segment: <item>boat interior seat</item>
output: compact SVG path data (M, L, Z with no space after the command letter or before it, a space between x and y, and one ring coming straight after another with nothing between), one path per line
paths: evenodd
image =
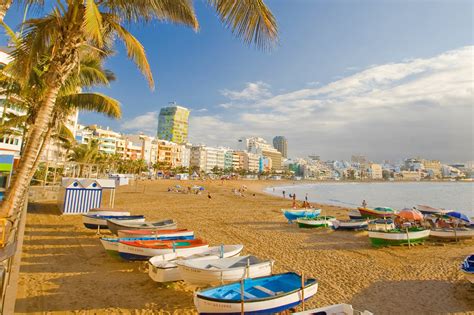
M258 299L258 297L246 291L243 291L243 294L245 298L252 299ZM239 297L241 296L241 292L237 290L234 290L228 293L232 293L232 295L235 295Z
M267 288L257 285L255 286L254 287L254 288L263 292L271 296L276 296L274 295L278 294L273 291Z
M256 257L252 256L251 255L248 259L244 259L240 260L237 262L229 266L228 268L231 268L246 267L248 262L249 266L250 265L256 264L260 262Z

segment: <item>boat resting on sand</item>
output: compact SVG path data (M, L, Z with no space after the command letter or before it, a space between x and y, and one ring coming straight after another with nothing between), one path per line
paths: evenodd
M169 282L182 280L176 262L184 260L208 260L222 258L234 257L239 256L243 248L243 245L223 245L210 247L206 251L186 257L178 257L175 253L171 253L155 256L149 259L148 264L148 273L151 279L157 282Z
M394 209L387 207L378 207L371 209L372 208L367 208L359 207L358 209L362 217L367 218L381 218L392 217L396 215L396 211Z
M333 227L333 223L336 219L335 217L329 216L320 216L322 217L312 218L301 218L297 219L297 223L299 228L318 228Z
M457 228L432 228L430 232L430 238L444 240L458 240L469 239L474 238L474 229L470 228L459 227Z
M348 215L350 219L363 219L362 215L361 214L358 209L354 209L349 211Z
M140 223L145 222L145 216L141 215L133 215L135 216L127 215L110 215L88 214L84 214L82 217L84 226L89 229L108 229L107 220L112 219L127 223L140 222Z
M194 303L197 309L200 314L271 314L281 312L297 306L304 300L308 299L317 294L318 284L316 279L307 279L303 281L299 275L295 273L285 273L270 276L252 279L245 279L240 282L236 282L199 291L194 293Z
M388 218L384 219L380 219L370 220L368 223L368 230L373 231L386 231L395 229L396 227L393 220L394 219Z
M358 311L353 309L352 305L348 304L336 304L334 305L326 306L321 308L313 309L305 311L294 313L292 314L295 315L306 315L317 314L338 315L372 315L374 314L366 310L364 311Z
M466 279L473 284L474 284L474 254L467 257L466 258L463 262L461 266L461 270L464 274Z
M131 213L127 210L123 209L119 209L106 207L101 207L99 208L93 208L89 210L87 214L94 215L112 215L122 216L131 215Z
M194 235L194 231L185 229L178 229L162 230L152 229L148 230L119 230L118 233L118 237L129 238L137 237L154 236L165 236L169 237L188 236L192 236Z
M119 254L121 258L128 260L147 260L154 256L170 253L176 253L177 256L185 257L204 252L209 248L208 243L200 239L193 239L195 240L172 241L158 241L154 240L132 241L119 241Z
M375 231L369 230L368 235L371 242L374 247L379 247L397 245L410 245L421 244L428 238L430 234L430 230L421 228L413 227L415 228L408 228L407 230L399 229L395 229L384 231Z
M317 217L321 213L321 209L295 209L291 208L289 209L281 209L282 212L289 223L291 223L299 218L313 218Z
M189 284L198 285L208 285L238 281L247 278L253 278L267 276L271 275L273 267L274 261L270 260L262 260L254 256L242 256L238 257L224 258L206 260L186 260L177 262L179 273L182 279Z
M132 223L134 222L127 223L126 221L125 223L118 220L108 219L107 224L109 229L112 233L117 235L119 230L155 230L164 229L168 230L171 229L176 229L177 225L175 221L171 219L168 219L152 222Z
M437 208L432 207L427 205L417 205L416 208L419 211L423 214L443 214L448 212L448 210Z
M352 219L350 220L334 220L332 223L335 229L342 230L363 230L368 228L368 223L366 219Z
M169 240L173 241L186 240L190 240L194 239L194 235L189 236L176 236L178 237L172 236L147 236L135 238L130 238L108 237L101 237L100 240L102 245L107 253L115 257L119 257L119 245L120 241L140 241L149 240L164 241Z

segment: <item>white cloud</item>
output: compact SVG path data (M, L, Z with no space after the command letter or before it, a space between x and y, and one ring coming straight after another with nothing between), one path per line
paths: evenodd
M193 111L197 112L206 112L209 110L206 108L201 108Z
M157 129L158 115L159 114L156 111L150 112L140 115L128 120L124 120L121 124L121 129L126 130L141 132L143 132L151 134L155 134Z
M419 155L451 161L473 160L473 131L474 75L473 46L468 46L428 58L411 59L383 65L375 65L322 86L312 86L286 93L272 95L267 84L262 82L248 83L242 91L221 91L230 101L218 106L228 109L225 116L206 116L205 120L194 120L193 132L199 135L200 142L232 145L233 141L226 141L245 135L262 135L270 139L275 135L286 135L289 140L290 152L296 156L316 152L327 158L344 158L354 152L365 153L372 159L395 158L413 155Z
M243 90L239 91L235 91L226 89L222 90L220 93L231 100L240 101L253 101L272 96L269 90L270 86L263 82L259 81L257 82L248 82Z

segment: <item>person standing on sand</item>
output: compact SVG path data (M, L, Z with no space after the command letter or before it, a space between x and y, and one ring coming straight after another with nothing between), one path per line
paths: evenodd
M208 200L211 200L212 198L211 194L210 193L209 191L208 194Z
M282 192L283 196L283 198L286 198L284 189Z
M362 208L366 208L367 207L367 203L366 200L363 200L362 204Z
M296 195L294 192L292 195L293 202L292 207L295 208L296 208Z

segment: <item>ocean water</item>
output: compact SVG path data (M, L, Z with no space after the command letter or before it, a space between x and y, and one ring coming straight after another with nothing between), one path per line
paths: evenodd
M394 182L372 183L324 182L325 183L299 184L269 187L265 189L266 192L281 197L284 190L288 199L288 193L296 193L296 199L303 200L306 194L308 194L308 201L313 202L354 208L361 205L362 201L365 199L369 207L388 206L396 209L410 208L419 204L428 205L435 207L455 210L465 213L471 217L474 216L474 182Z

